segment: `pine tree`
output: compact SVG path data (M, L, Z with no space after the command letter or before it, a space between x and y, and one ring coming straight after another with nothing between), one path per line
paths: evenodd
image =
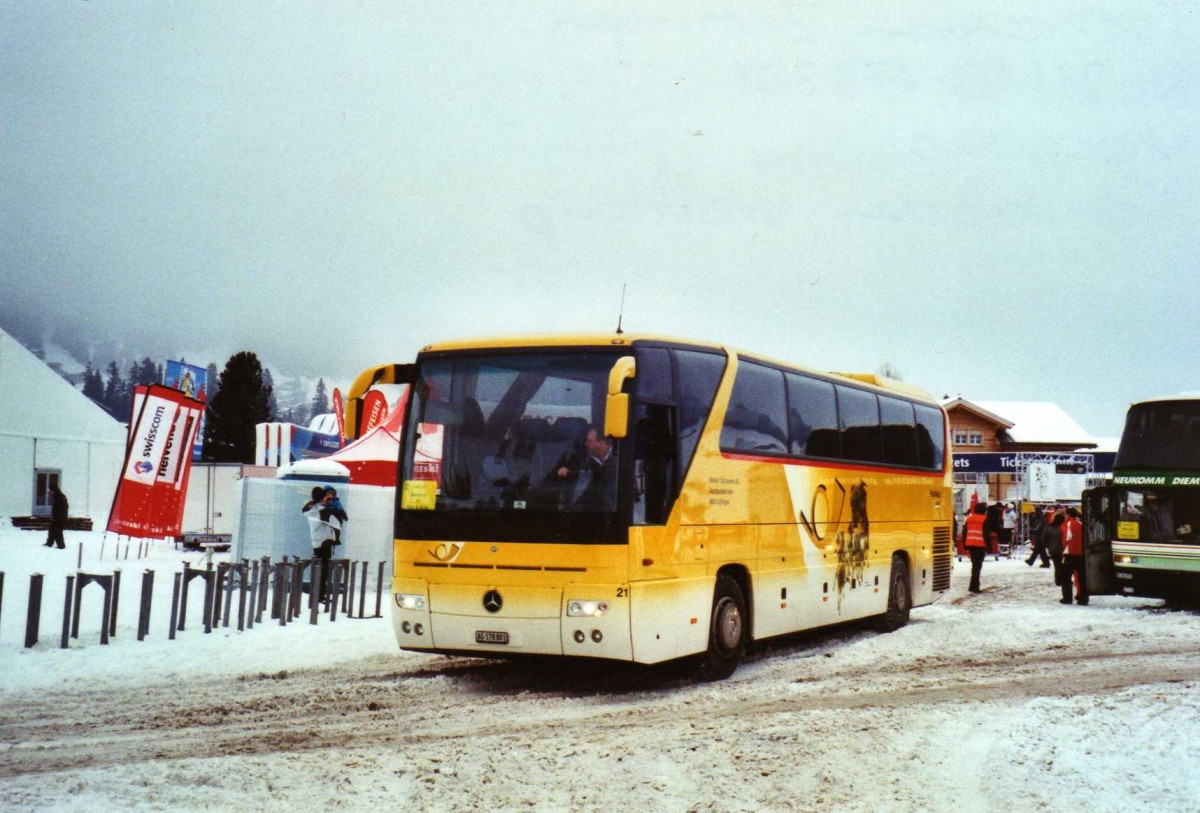
M269 368L263 368L263 380L269 391L268 406L270 413L273 417L273 420L278 418L280 412L275 392L274 380Z
M111 361L107 368L108 379L104 389L102 405L113 417L120 421L130 421L131 400L127 398L129 390L125 382L121 377L116 361Z
M251 463L254 457L256 425L273 419L270 407L271 389L264 382L263 368L255 353L243 350L230 358L219 378L217 391L208 402L204 458L211 461Z
M209 363L206 368L206 379L205 396L207 400L211 401L215 396L219 389L219 378L217 366L213 363Z
M314 396L311 402L310 409L310 416L315 417L319 415L326 414L331 411L331 407L329 398L323 378L319 378Z
M100 372L92 366L91 362L89 361L85 370L82 393L95 403L103 408L104 404L104 396L105 386Z

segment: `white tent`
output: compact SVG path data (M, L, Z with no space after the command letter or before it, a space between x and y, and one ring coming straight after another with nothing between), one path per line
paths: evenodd
M56 475L61 489L69 499L71 517L90 517L97 528L106 522L125 455L126 429L4 331L0 330L0 516L24 516L49 512L39 497L37 485Z

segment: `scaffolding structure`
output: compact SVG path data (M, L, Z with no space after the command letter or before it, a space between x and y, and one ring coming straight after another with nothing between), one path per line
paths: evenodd
M1085 476L1085 482L1089 481L1095 477L1094 470L1094 455L1090 453L1066 452L1015 452L1014 457L1015 467L1014 482L1020 486L1021 492L1028 501L1030 493L1026 477L1031 465L1042 464L1073 467L1078 469L1077 473Z

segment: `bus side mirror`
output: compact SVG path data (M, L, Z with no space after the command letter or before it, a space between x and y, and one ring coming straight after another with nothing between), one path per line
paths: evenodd
M362 417L361 408L363 398L371 386L378 384L410 384L415 380L416 366L412 364L389 364L370 368L361 373L352 384L346 396L344 419L344 434L347 440L357 439L360 433Z
M618 359L609 374L608 387L604 420L604 435L614 438L624 438L628 433L629 409L629 395L621 391L625 380L634 378L636 373L636 362L633 356L625 356Z

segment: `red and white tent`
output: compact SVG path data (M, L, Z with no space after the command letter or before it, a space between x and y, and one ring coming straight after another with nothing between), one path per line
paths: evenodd
M350 472L350 483L356 485L369 485L389 487L396 487L399 438L404 417L405 389L383 423L369 430L356 441L326 458L345 466Z

